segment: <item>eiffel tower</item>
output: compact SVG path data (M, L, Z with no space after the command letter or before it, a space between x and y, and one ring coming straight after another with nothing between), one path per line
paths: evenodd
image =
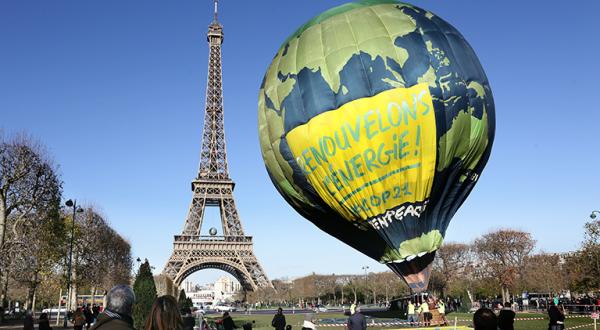
M222 25L217 21L217 12L218 0L214 1L214 19L208 29L207 39L209 46L208 75L202 147L198 175L192 182L193 197L181 235L174 235L174 250L163 271L178 287L190 274L203 269L218 269L228 272L238 280L245 291L253 291L260 287L273 287L253 252L252 237L244 234L233 196L234 183L229 176L227 164L223 114L221 48L224 37ZM200 236L205 208L211 206L220 208L223 236L217 236L211 229L210 236Z

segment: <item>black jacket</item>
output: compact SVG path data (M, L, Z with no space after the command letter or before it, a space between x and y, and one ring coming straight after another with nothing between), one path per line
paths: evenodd
M507 308L501 310L498 317L498 328L501 330L514 330L514 324L515 312Z
M564 322L565 318L565 317L560 311L557 306L552 305L548 310L549 322L549 326L558 324L557 321L559 321Z
M50 327L48 318L43 320L40 320L38 324L38 329L41 330L52 330L52 327Z
M355 314L351 315L348 320L347 327L348 325L348 330L365 330L366 328L366 320L364 316L359 312L355 312Z
M92 324L94 320L94 316L92 312L89 308L84 308L83 312L86 322L87 323Z
M236 328L237 328L234 323L231 317L229 316L223 319L223 324L224 330L232 330Z
M185 316L187 317L182 317L183 325L183 330L193 330L196 322L195 318L192 316Z
M277 330L284 330L286 325L286 320L284 315L282 314L275 314L272 321L272 326Z
M24 324L23 329L26 330L34 330L34 321L32 316L31 315L27 315L24 320Z

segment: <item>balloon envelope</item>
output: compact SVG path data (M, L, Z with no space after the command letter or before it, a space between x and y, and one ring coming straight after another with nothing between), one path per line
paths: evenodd
M495 125L494 104L487 78L472 48L455 28L434 14L408 4L385 0L350 3L326 11L303 25L282 44L267 71L259 92L259 135L265 166L276 188L291 206L321 229L374 259L386 264L406 281L413 291L426 290L435 253L441 244L450 220L475 185L491 151Z

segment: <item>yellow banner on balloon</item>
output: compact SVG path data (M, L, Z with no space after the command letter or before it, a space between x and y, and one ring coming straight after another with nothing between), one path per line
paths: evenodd
M366 220L377 229L394 220L400 220L407 214L419 216L426 206L433 182L436 157L436 127L434 109L428 84L422 83L409 88L396 88L382 92L372 97L357 99L347 103L337 109L322 113L287 133L286 139L298 165L321 198L331 207L349 220Z

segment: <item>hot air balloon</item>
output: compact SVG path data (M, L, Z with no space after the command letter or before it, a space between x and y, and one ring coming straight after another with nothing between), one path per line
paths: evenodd
M311 19L284 41L265 74L259 93L259 133L263 159L274 186L294 209L322 230L387 266L406 281L414 293L426 290L435 253L441 245L450 220L474 187L490 155L495 129L494 103L487 78L472 48L455 28L431 12L398 1L382 0L356 2L333 8Z

